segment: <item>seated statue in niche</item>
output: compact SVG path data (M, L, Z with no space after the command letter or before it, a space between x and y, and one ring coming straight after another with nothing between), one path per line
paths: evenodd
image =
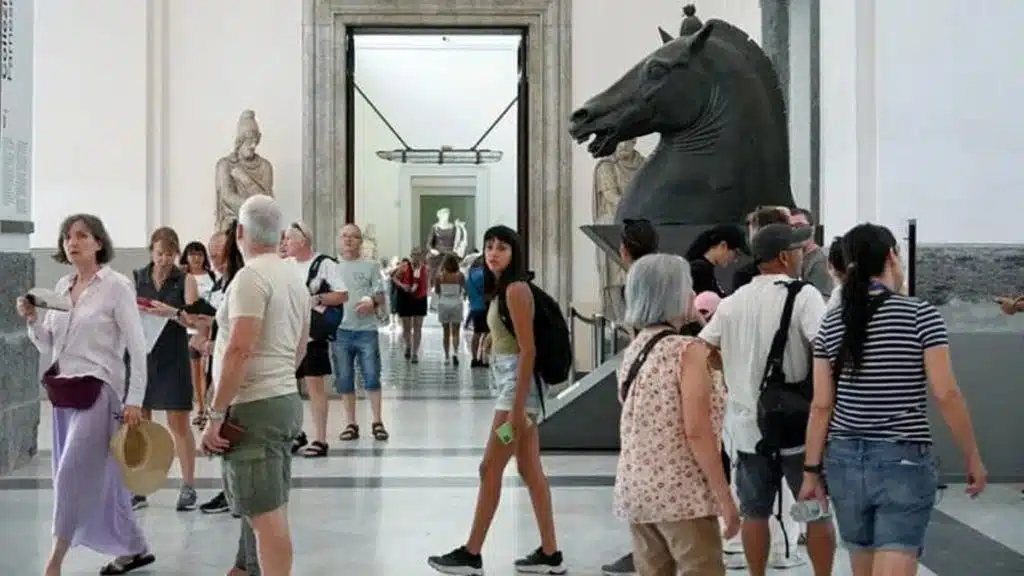
M231 220L237 218L240 207L250 197L259 194L273 196L273 168L271 163L256 152L262 135L252 110L244 110L239 119L233 152L217 161L215 171L216 195L215 223L218 230L224 230Z

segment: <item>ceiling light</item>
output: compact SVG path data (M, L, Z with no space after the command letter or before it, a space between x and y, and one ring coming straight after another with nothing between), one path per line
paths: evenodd
M440 149L405 149L383 150L377 151L375 155L384 160L401 163L420 164L453 165L462 165L496 163L502 159L504 152L484 149L456 149L448 147Z

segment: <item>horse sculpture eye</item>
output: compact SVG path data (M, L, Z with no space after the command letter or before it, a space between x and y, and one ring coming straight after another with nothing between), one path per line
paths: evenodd
M668 74L670 70L669 66L661 62L655 61L651 61L646 68L646 75L649 80L659 80Z

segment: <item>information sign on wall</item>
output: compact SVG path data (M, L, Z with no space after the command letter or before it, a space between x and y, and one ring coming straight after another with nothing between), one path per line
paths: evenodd
M0 0L0 221L31 221L32 106L33 80L33 0Z

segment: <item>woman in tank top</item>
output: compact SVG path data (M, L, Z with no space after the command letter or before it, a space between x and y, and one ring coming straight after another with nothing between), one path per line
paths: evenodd
M194 302L200 298L209 302L211 290L215 282L215 277L206 248L201 242L193 241L186 245L182 253L179 263L181 267L195 282L196 294L186 293L186 303ZM194 349L190 349L190 364L193 388L193 395L196 406L195 415L191 423L198 428L204 426L206 421L206 401L205 362L202 353ZM189 328L186 332L191 336L197 334L197 329ZM192 285L188 284L185 291L190 292Z
M437 315L443 331L443 347L446 365L450 355L453 366L458 366L458 359L460 328L462 323L465 279L459 268L459 261L455 253L446 253L442 259L433 290L437 296Z

